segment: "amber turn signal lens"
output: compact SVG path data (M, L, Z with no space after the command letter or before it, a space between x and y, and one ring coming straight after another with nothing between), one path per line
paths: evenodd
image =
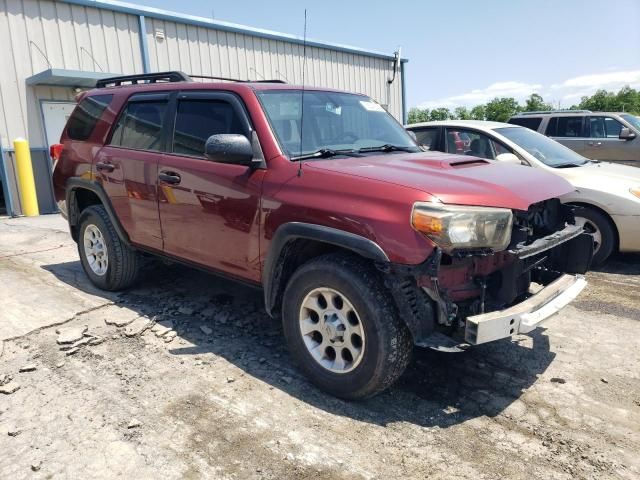
M435 234L437 235L441 233L443 229L442 219L434 217L429 215L425 212L418 210L414 210L412 218L413 227L417 230L425 234Z
M639 198L640 198L640 187L630 188L630 193L631 193L635 196Z

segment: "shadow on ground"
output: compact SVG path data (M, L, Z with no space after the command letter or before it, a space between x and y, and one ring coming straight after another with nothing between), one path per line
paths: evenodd
M595 269L596 272L608 273L626 275L640 275L640 253L618 253L613 255L609 259L604 265Z
M169 354L194 359L212 353L223 358L244 370L247 374L313 406L332 413L371 423L386 425L396 422L408 422L423 426L437 426L445 428L479 416L496 416L520 397L523 391L534 383L554 359L555 354L550 352L548 338L537 330L533 336L533 348L509 340L476 347L464 353L449 354L416 348L413 361L399 382L385 393L364 402L346 402L327 395L315 388L293 365L285 345L281 325L264 313L261 291L185 267L152 262L146 269L138 287L119 294L97 291L83 274L80 263L75 262L42 266L60 280L91 294L100 295L150 317L171 318L179 337L169 347ZM214 332L207 336L200 328L204 324ZM180 346L180 337L194 346Z

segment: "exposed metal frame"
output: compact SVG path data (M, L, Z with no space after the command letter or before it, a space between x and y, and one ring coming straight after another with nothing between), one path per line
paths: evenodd
M405 76L405 67L404 63L407 63L401 61L400 65L401 81L402 108L402 125L406 125L408 121L406 106L406 99Z
M303 45L305 41L302 37L270 30L256 28L238 24L196 16L184 14L151 7L141 6L115 0L58 0L66 3L136 15L140 17L145 17L182 23L225 31L244 34L268 39L277 40ZM380 52L362 49L357 47L306 39L307 46L329 49L349 53L391 60L395 59L394 55L385 54ZM408 59L401 59L401 63L406 63Z

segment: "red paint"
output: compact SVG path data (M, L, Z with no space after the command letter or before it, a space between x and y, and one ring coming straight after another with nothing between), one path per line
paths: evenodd
M297 162L290 162L282 153L253 90L299 88L286 85L236 83L203 84L195 82L107 88L95 92L102 95L112 93L115 97L87 143L72 141L63 133L63 153L53 175L57 199L63 199L66 178L91 175L91 164L94 159L93 174L106 190L124 228L134 243L257 283L273 236L278 227L287 222L305 222L333 227L363 236L379 244L393 263L414 264L422 263L433 251L433 244L411 228L409 215L415 201L439 201L449 204L489 206L526 210L531 204L569 192L573 188L560 177L535 169L481 161L469 164L474 158L430 152L412 154L382 153L361 158L345 158L304 162L300 176ZM135 151L104 146L111 125L129 95L146 91L170 91L175 90L217 90L235 92L244 102L261 145L267 165L266 170L251 170L247 167L223 164L177 155ZM445 281L458 286L459 295L466 296L467 285L463 277L474 271L492 271L503 266L497 257L479 261L472 266L452 265ZM165 170L177 173L183 178L177 187L158 181L157 172ZM97 172L94 165L97 161L111 163L115 167L112 173Z

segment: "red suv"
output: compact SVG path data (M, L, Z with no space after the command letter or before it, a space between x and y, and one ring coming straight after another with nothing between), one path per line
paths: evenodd
M582 275L589 267L593 251L592 237L574 225L572 210L556 199L573 188L563 179L545 172L468 157L422 151L402 127L376 102L363 95L269 82L195 82L180 72L120 77L99 82L96 89L82 94L58 145L51 147L57 161L53 177L57 199L68 220L86 274L96 286L109 290L125 289L135 281L141 255L156 255L200 267L263 288L266 312L282 318L286 339L295 360L315 384L335 395L350 399L372 396L391 385L405 369L414 345L458 352L469 346L528 332L576 297L586 283Z

